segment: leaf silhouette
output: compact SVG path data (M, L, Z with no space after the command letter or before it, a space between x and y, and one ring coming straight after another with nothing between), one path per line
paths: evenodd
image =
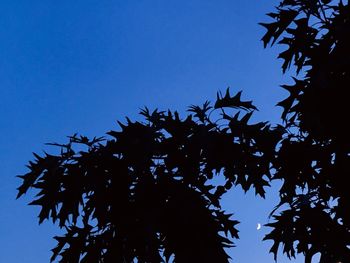
M257 109L252 103L252 101L241 101L241 95L242 91L238 92L234 97L230 96L229 87L226 91L225 96L221 96L223 95L221 93L217 93L217 98L216 102L214 106L215 109L228 107L231 108L237 108L247 110L257 110Z

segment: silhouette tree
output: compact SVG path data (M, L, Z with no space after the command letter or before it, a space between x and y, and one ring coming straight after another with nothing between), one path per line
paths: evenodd
M83 136L72 135L67 144L51 144L62 148L59 155L35 155L35 160L28 163L29 172L21 176L22 184L18 189L18 198L32 188L36 189L37 195L31 204L41 206L39 222L50 219L66 231L63 236L55 237L57 245L53 250L51 261L70 262L140 262L227 262L229 258L224 249L233 245L233 240L238 237L237 222L220 207L220 198L231 188L240 185L245 192L252 188L263 198L270 180L282 180L279 203L271 213L274 221L266 225L273 229L264 239L274 241L271 250L276 260L280 244L289 259L299 253L305 255L305 262L310 263L318 252L322 263L350 262L350 193L347 181L350 170L350 141L346 121L349 113L347 89L350 83L350 9L348 1L314 0L282 0L274 12L267 14L274 20L269 23L260 23L268 30L262 39L265 46L277 44L287 46L278 57L283 59L282 70L285 74L291 67L296 69L293 84L281 86L289 92L289 96L277 104L283 108L282 119L285 125L272 128L265 122L250 124L249 120L256 108L250 101L242 101L240 92L233 96L227 91L224 96L219 93L213 107L207 101L201 106L190 106L187 118L182 119L177 112L155 110L151 112L146 108L141 111L144 121L119 123L121 130L107 133L111 137L89 139ZM224 180L215 180L219 175Z
M144 118L143 122L132 122L129 118L125 124L118 122L122 130L107 132L113 139L99 138L89 139L83 136L72 135L67 144L51 144L61 148L61 153L57 155L46 154L41 157L35 153L35 161L29 163L29 173L19 177L23 179L22 184L18 189L18 197L27 192L30 187L37 190L36 199L29 204L40 206L39 224L48 218L66 230L63 236L55 237L57 245L53 250L51 261L59 258L59 262L150 262L167 262L171 260L178 262L228 262L229 256L225 253L225 248L232 246L234 238L238 238L238 232L235 226L239 221L230 219L231 215L224 212L220 205L220 199L225 192L234 186L240 185L244 191L254 188L257 195L264 197L265 192L264 187L269 185L271 160L275 157L275 148L283 132L281 127L272 128L264 122L249 124L249 120L256 108L250 101L241 101L241 91L232 97L227 89L225 96L218 94L215 106L206 101L202 106L189 106L190 115L182 120L177 112L142 109L141 114ZM214 180L219 175L226 180Z
M350 10L348 1L312 0L285 0L280 3L275 12L268 14L274 22L260 24L268 29L262 40L265 46L277 43L286 47L278 56L283 59L282 69L284 73L294 64L298 78L294 77L294 84L281 86L290 93L286 99L277 104L283 108L282 116L287 131L281 143L278 154L273 166L276 171L272 179L283 179L283 184L280 190L280 203L272 213L276 222L267 225L274 229L264 238L275 241L270 251L277 255L279 244L283 244L283 252L292 257L297 253L304 253L306 262L310 262L315 254L321 253L320 263L350 262L350 191L347 183L350 170L350 140L347 119L350 112L348 104L350 81Z

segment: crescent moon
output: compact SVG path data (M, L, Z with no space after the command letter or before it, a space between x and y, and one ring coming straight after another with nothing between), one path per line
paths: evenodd
M261 224L259 222L257 225L257 230L260 230L261 228Z

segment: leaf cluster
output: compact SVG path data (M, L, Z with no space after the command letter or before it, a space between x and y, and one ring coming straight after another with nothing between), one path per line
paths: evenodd
M110 138L95 138L91 140L83 136L70 136L68 144L52 144L61 148L61 155L35 155L35 160L29 163L29 172L21 176L22 184L18 189L18 198L32 187L38 194L30 204L40 206L39 223L49 218L65 230L65 235L55 238L58 244L53 250L51 261L68 262L157 262L167 262L174 258L175 262L228 262L229 257L224 249L233 246L233 238L238 238L237 222L221 208L220 202L221 196L234 186L241 186L245 192L253 187L257 195L264 197L265 189L269 184L271 160L275 155L275 148L282 135L281 128L272 128L266 123L250 124L249 119L256 108L250 101L242 101L240 92L232 97L228 89L223 97L219 92L214 107L207 101L201 106L189 106L190 114L185 118L181 118L177 112L143 109L140 113L145 121L133 121L129 119L124 123L119 122L120 130L107 132ZM220 175L224 177L223 184L212 179Z
M274 241L271 251L276 257L279 245L283 245L283 252L292 257L297 253L304 253L306 262L311 262L314 254L321 253L321 262L350 262L350 239L349 202L350 198L347 184L350 162L350 149L347 119L349 112L347 91L350 81L350 10L348 2L340 1L298 0L283 0L273 13L268 14L274 21L270 23L261 23L268 30L263 38L264 45L277 43L285 47L278 57L283 59L282 69L285 73L293 64L299 77L293 77L294 84L281 86L289 92L289 96L277 105L283 107L282 119L288 132L283 139L274 164L275 173L274 178L283 181L280 191L280 203L273 212L275 222L267 225L274 229L266 238ZM287 208L278 215L275 211L280 211L282 207Z

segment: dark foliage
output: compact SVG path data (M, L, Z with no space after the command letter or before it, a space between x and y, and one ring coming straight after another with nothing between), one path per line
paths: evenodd
M231 96L228 89L224 97L219 93L214 108L207 101L201 106L190 106L188 117L182 120L177 112L150 111L146 108L140 111L146 121L119 123L121 130L107 133L114 139L95 138L91 140L82 136L73 135L65 145L52 144L62 148L61 154L57 156L46 154L42 157L35 155L35 161L29 164L29 173L19 177L24 180L19 188L18 198L30 188L37 189L36 199L29 204L40 206L39 222L50 219L66 230L65 236L55 237L58 245L53 249L52 262L57 259L61 262L118 262L166 262L173 258L177 262L228 262L228 256L224 249L231 246L234 238L238 238L238 232L235 226L238 222L220 208L220 199L225 192L238 184L246 191L253 187L257 195L264 197L265 192L264 187L269 185L271 161L275 156L275 148L284 131L279 127L272 129L265 123L248 124L249 119L256 108L250 101L241 101L241 93ZM220 174L225 179L223 185L212 179ZM217 116L215 123L210 116Z
M272 178L284 180L280 191L280 203L273 212L275 223L267 224L274 229L264 238L275 241L270 251L277 255L279 244L283 244L283 252L292 257L297 253L304 253L306 262L310 262L315 253L321 253L321 263L350 262L350 194L348 183L350 173L350 140L347 121L350 112L348 103L350 83L350 10L348 2L340 1L294 0L285 0L276 8L276 12L268 14L275 21L261 24L268 29L263 39L264 45L277 43L287 47L278 57L283 59L283 73L292 65L295 66L298 78L294 77L294 84L281 86L289 92L289 96L277 105L283 107L282 117L285 122L285 127L288 132L282 141L278 156L274 163L276 172Z
M266 122L250 124L249 120L256 108L251 101L242 101L240 92L232 97L227 89L225 95L219 93L213 107L207 101L201 106L190 106L188 118L182 119L177 112L150 111L146 108L141 111L144 121L119 123L121 130L107 133L113 138L95 138L91 140L83 136L73 135L67 144L52 144L61 148L61 155L35 155L35 161L29 163L29 172L21 177L23 181L19 188L18 198L32 187L37 191L36 199L30 204L40 206L39 222L50 219L66 230L64 236L56 237L57 247L53 249L52 261L69 262L160 262L168 261L185 262L227 262L229 258L224 249L233 245L233 239L238 237L237 222L219 206L222 195L235 186L239 186L245 191L253 188L256 194L263 197L270 180L281 180L280 202L271 213L273 221L266 226L273 228L264 240L273 240L271 250L276 260L279 247L290 258L303 253L306 263L310 263L315 254L320 253L320 263L350 262L350 194L347 178L350 174L350 141L347 120L349 114L348 99L350 79L350 10L348 1L312 0L283 0L274 12L267 14L274 21L260 24L268 30L262 39L265 46L279 44L286 48L278 56L283 60L282 71L287 72L291 67L296 70L292 85L282 85L290 94L277 105L283 107L282 118L285 124L272 129ZM222 180L215 180L219 175Z

